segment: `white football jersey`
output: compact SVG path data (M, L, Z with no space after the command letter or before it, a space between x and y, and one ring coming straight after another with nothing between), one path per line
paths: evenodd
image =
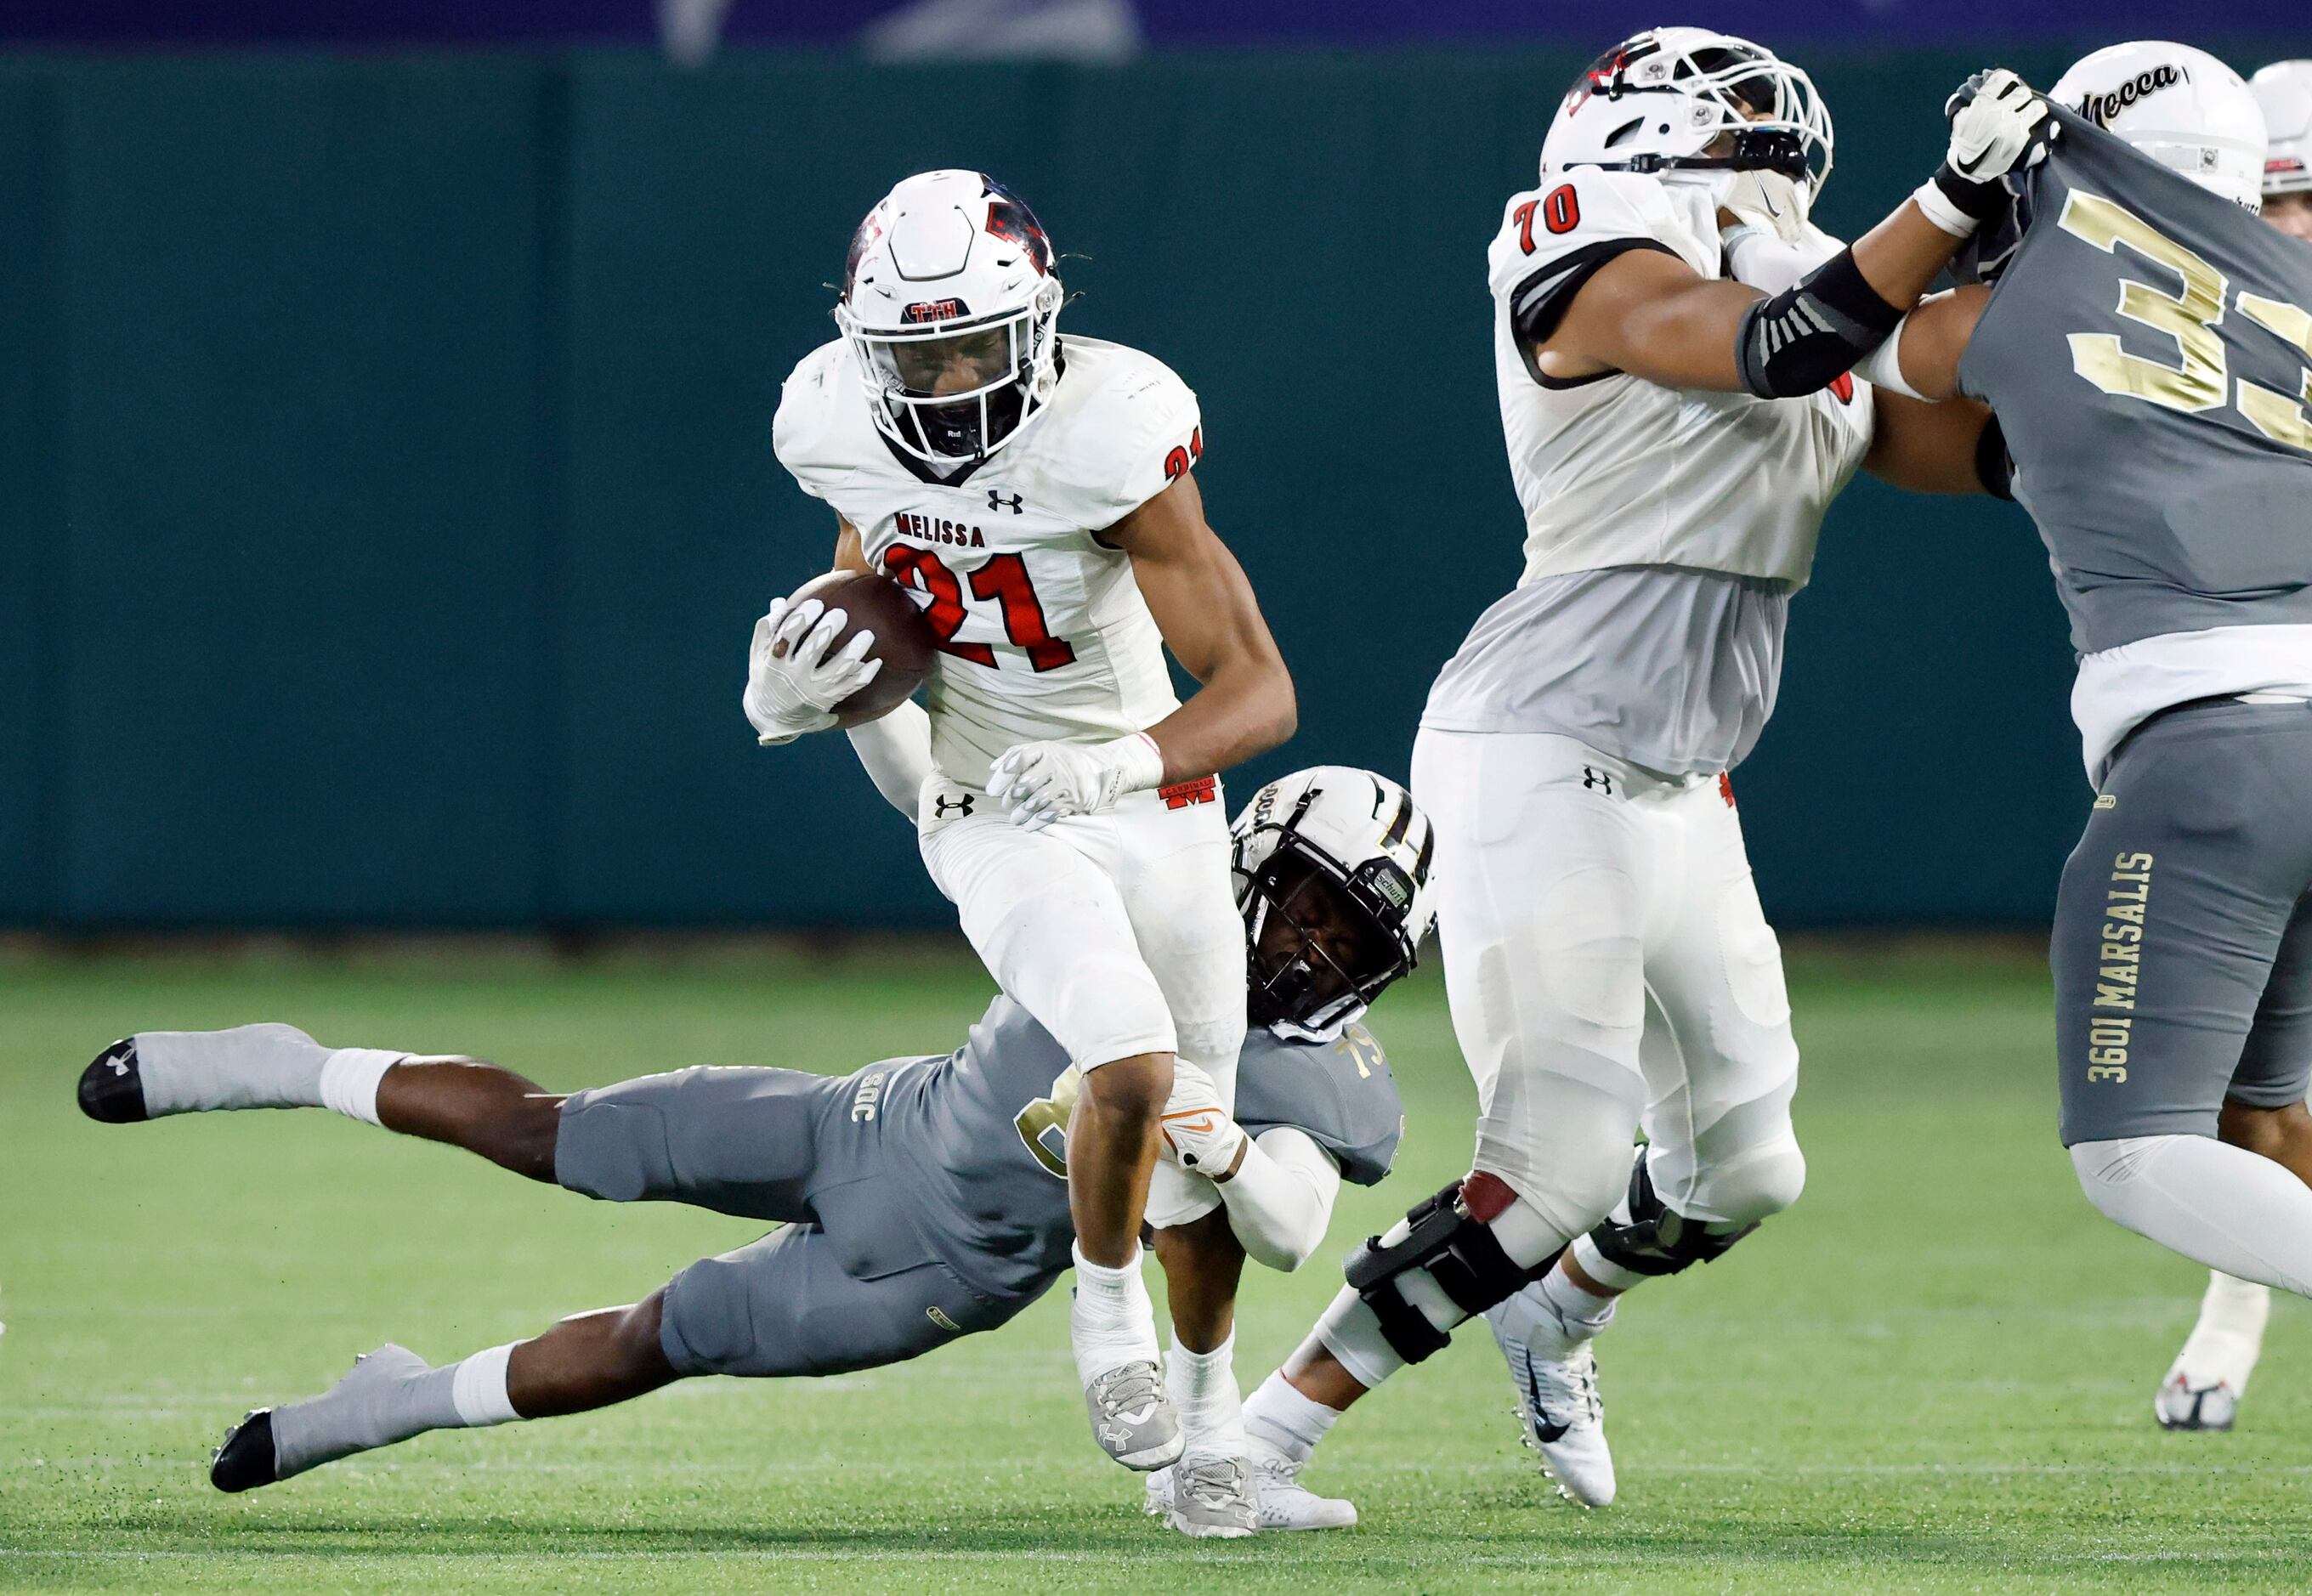
M1159 631L1136 585L1127 555L1096 538L1191 468L1204 448L1195 394L1161 362L1120 344L1071 336L1062 339L1063 372L1054 395L1013 440L959 479L947 483L891 447L873 423L854 353L840 338L807 355L786 381L773 430L776 457L806 492L826 501L860 534L868 563L927 597L926 616L942 641L927 688L934 763L942 776L970 788L984 788L991 762L1012 746L1034 739L1094 743L1146 729L1178 708Z
M1712 199L1707 188L1637 174L1577 167L1511 200L1488 255L1495 326L1497 389L1514 482L1527 521L1525 579L1622 566L1668 565L1774 580L1798 588L1808 579L1822 515L1861 463L1872 432L1869 386L1850 376L1805 399L1762 400L1745 394L1676 390L1621 373L1570 380L1543 377L1514 328L1522 311L1553 327L1581 284L1603 262L1633 249L1657 249L1677 255L1707 278L1724 275Z

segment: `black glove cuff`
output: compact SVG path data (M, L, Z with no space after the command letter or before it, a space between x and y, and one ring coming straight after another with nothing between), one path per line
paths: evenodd
M1996 215L2006 203L2006 191L2002 180L1976 181L1963 178L1946 161L1939 166L1932 178L1933 183L1957 208L1980 223Z

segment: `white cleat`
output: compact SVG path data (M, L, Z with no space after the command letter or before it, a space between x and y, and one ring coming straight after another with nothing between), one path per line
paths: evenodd
M1257 1530L1264 1533L1353 1528L1358 1522L1357 1509L1349 1500L1319 1496L1301 1485L1298 1477L1305 1465L1293 1463L1257 1441L1251 1447L1253 1485L1257 1497ZM1169 1469L1152 1474L1147 1484L1145 1510L1149 1516L1169 1520L1173 1509L1172 1488L1174 1470Z
M2172 1431L2229 1431L2233 1427L2240 1398L2227 1380L2198 1384L2179 1364L2162 1383L2155 1398L2155 1415L2161 1428Z
M1586 1509L1607 1506L1614 1501L1617 1484L1604 1426L1591 1339L1569 1335L1562 1317L1535 1284L1487 1311L1485 1316L1505 1359L1518 1395L1518 1413L1527 1443L1539 1452L1545 1471L1565 1498Z

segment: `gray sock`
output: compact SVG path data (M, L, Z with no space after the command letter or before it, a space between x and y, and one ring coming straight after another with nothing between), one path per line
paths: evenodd
M342 1457L398 1443L426 1432L463 1425L453 1394L458 1365L433 1368L410 1350L390 1343L360 1357L352 1370L325 1394L276 1408L271 1418L277 1478L285 1478Z
M214 1032L145 1032L136 1034L137 1063L148 1117L205 1111L322 1106L321 1075L330 1052L301 1030L285 1024L267 1023Z

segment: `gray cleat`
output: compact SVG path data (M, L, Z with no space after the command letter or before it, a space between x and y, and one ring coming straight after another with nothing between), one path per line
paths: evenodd
M1129 1469L1146 1472L1178 1462L1186 1446L1177 1411L1163 1386L1156 1363L1145 1360L1125 1364L1097 1376L1084 1391L1095 1438L1110 1457Z
M1252 1535L1259 1526L1260 1504L1251 1467L1244 1458L1213 1452L1185 1455L1169 1471L1169 1500L1161 1515L1169 1527L1192 1538L1239 1538Z

